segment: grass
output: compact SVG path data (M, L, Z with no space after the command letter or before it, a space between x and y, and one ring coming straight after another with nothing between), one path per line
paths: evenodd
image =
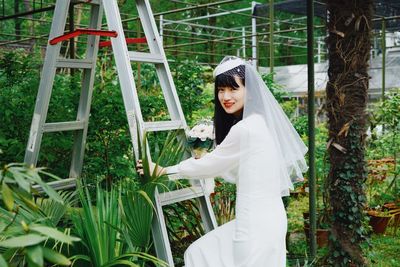
M397 231L397 234L393 234L392 228L389 228L387 232L388 234L383 235L379 235L373 234L370 240L371 247L367 248L365 254L371 263L371 266L382 267L400 267L400 231Z
M288 258L288 262L287 266L304 266L305 262L309 261L309 250L303 230L303 212L308 210L308 195L304 195L296 199L292 198L287 209L288 223L288 233L289 233L287 242ZM369 260L371 267L400 267L400 229L398 229L397 233L394 233L393 228L388 228L385 235L379 235L373 234L369 240L370 246L366 246L364 253L365 257ZM320 258L327 254L327 248L319 248L317 252L317 257ZM317 262L314 266L318 266Z

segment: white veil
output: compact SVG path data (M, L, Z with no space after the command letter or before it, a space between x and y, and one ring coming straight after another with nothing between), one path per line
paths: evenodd
M276 146L278 151L278 155L276 155L283 164L279 182L282 196L289 195L289 189L293 189L293 182L303 180L303 174L308 168L304 157L308 149L303 142L279 104L271 93L255 68L249 63L237 57L231 56L227 56L221 62L214 71L214 77L220 74L225 73L233 74L236 71L240 72L239 65L245 65L245 84L246 90L243 114L243 120L254 114L261 115L265 121L268 129ZM252 140L245 140L245 147L253 147L257 144L251 144Z

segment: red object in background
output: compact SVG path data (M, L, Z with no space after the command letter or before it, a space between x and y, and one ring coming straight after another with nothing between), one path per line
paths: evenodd
M113 31L98 30L92 29L78 29L74 31L60 36L56 37L49 41L50 45L54 45L58 43L75 37L81 35L85 34L88 35L107 36L108 37L116 37L118 36L117 32Z
M147 41L145 37L143 38L126 38L126 43L128 44L147 43ZM100 42L99 46L100 48L104 47L108 47L111 46L111 41L104 41Z

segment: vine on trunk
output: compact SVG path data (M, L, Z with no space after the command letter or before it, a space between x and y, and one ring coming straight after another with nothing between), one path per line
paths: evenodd
M366 107L368 95L369 77L367 70L370 52L371 20L373 13L373 0L356 0L352 1L340 0L327 0L328 15L328 27L329 35L326 41L329 52L329 81L327 85L327 108L329 124L329 140L328 144L330 167L328 178L328 196L332 222L332 230L328 262L334 266L366 266L367 262L362 253L361 244L366 240L365 231L362 225L364 218L363 212L366 199L364 193L364 183L367 175L364 157L364 142L367 116Z

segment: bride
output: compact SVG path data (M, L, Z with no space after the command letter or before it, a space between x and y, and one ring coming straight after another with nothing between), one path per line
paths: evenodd
M287 217L281 197L288 195L294 179L302 180L302 173L308 169L304 158L307 149L281 108L255 69L248 63L238 57L225 57L214 71L215 83L215 106L214 123L217 147L212 151L199 159L190 158L176 165L164 168L158 166L157 172L168 175L171 180L184 178L188 179L211 178L218 176L237 185L236 219L217 228L195 241L186 251L184 257L186 267L286 267L286 253L285 238L287 230Z

